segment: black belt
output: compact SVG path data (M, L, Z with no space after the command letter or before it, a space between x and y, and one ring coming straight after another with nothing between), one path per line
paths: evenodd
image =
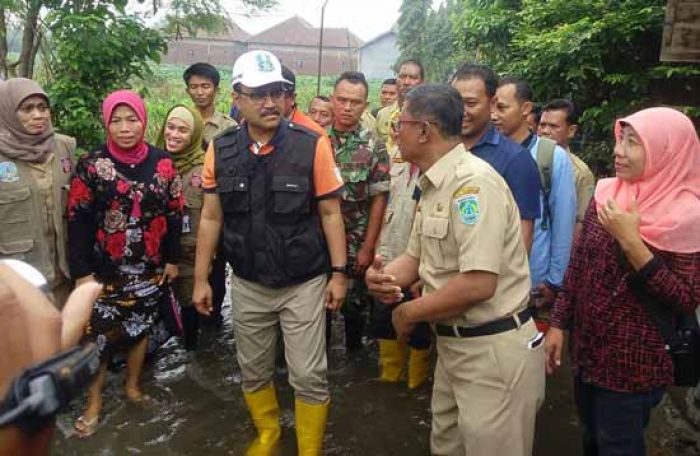
M476 327L466 327L452 326L441 324L434 324L435 331L439 336L456 337L476 337L492 335L512 330L525 323L532 317L530 309L526 309L513 316L493 321ZM519 322L516 322L516 316Z

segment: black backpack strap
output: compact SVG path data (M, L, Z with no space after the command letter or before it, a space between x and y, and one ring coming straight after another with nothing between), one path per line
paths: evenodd
M661 267L663 263L661 259L655 256L644 266L638 271L628 275L627 280L630 289L634 295L644 307L653 323L659 331L664 341L669 347L673 347L678 343L676 330L674 324L674 310L670 305L666 305L645 286L645 279ZM619 245L620 244L616 244L618 254L624 258L623 264L628 263Z
M542 189L544 198L542 214L541 230L549 230L551 215L549 205L549 200L551 193L551 188L553 169L553 160L556 143L548 138L539 137L536 152L536 161L540 175Z

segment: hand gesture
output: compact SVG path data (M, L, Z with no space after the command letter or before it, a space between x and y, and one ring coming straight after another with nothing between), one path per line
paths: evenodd
M401 301L403 298L401 287L396 284L396 278L391 275L384 274L382 256L376 255L372 264L367 270L365 275L365 279L368 290L376 299L385 304L394 304Z
M640 215L637 210L637 206L636 199L632 201L632 207L630 212L620 209L614 199L610 199L597 211L598 219L604 229L620 243L625 243L638 240L641 238L639 231L640 221Z

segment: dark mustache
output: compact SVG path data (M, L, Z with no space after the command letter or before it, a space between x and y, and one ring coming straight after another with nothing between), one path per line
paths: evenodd
M270 110L265 110L260 112L261 116L274 115L280 115L280 113L278 110L274 109Z

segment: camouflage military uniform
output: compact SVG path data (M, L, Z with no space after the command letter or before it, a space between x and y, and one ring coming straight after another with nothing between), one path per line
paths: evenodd
M372 197L389 192L389 158L384 143L379 141L366 129L361 126L350 132L340 132L331 127L329 134L335 153L336 162L345 183L342 195L341 206L345 227L349 266L354 264L364 241L369 220L369 214ZM368 310L366 304L369 300L362 278L351 278L345 303L343 309L346 325L346 344L349 350L359 348L364 323L363 312Z

